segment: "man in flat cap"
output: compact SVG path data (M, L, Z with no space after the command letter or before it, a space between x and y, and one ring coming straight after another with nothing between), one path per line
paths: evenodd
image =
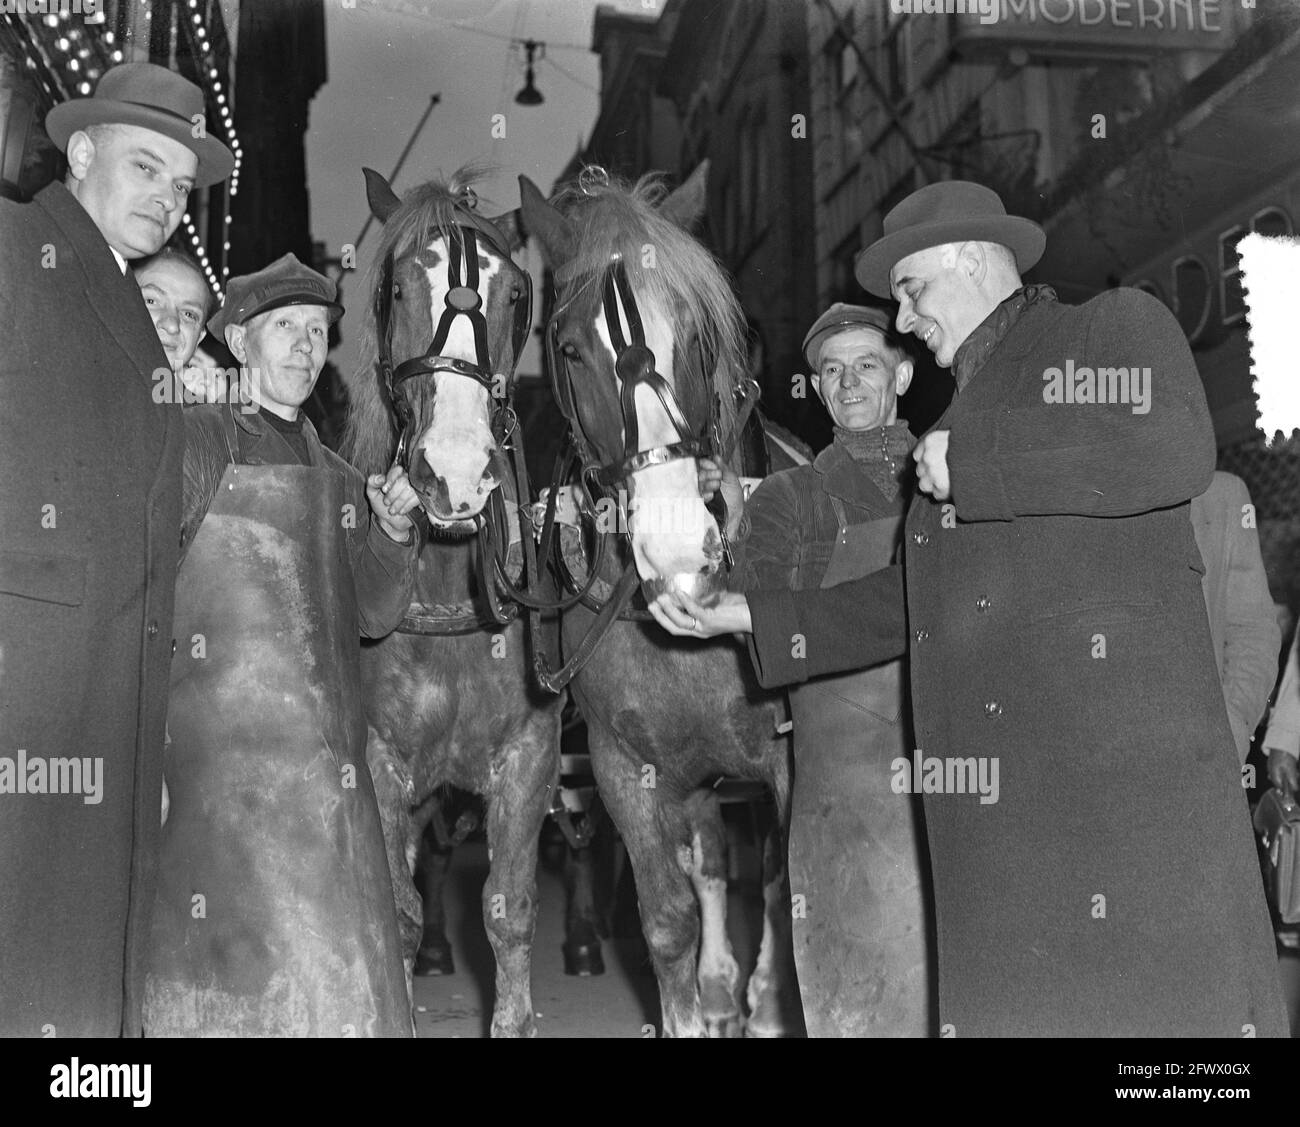
M418 501L400 466L368 479L322 445L302 409L325 363L329 325L342 314L333 283L287 254L260 272L230 280L224 304L208 325L237 357L250 411L236 399L187 408L182 557L176 592L177 653L173 661L166 769L170 800L149 949L144 1021L147 1035L408 1036L413 1031L383 837L365 754L366 731L360 703L359 638L389 634L410 604L419 543L409 514Z
M139 1035L142 984L141 961L158 841L163 742L181 492L182 425L178 406L154 398L154 380L170 366L126 262L157 252L178 227L191 193L226 178L235 163L227 147L201 130L205 101L199 88L162 67L132 62L107 70L92 96L57 105L46 118L49 135L67 153L68 175L26 204L0 200L0 320L0 695L0 1034L61 1037Z
M810 1036L923 1036L928 1030L925 912L918 811L890 791L891 763L911 750L903 662L897 658L865 669L810 680L790 690L795 766L789 841L790 888L806 908L793 919L795 958L806 1025ZM816 319L803 344L814 390L834 422L834 440L812 462L765 478L746 502L737 541L736 587L744 590L825 588L867 575L894 562L913 485L911 451L915 440L898 413L898 398L912 382L913 366L884 309L837 303Z
M922 791L935 892L940 1034L951 1036L1285 1036L1275 958L1234 747L1213 653L1188 502L1210 485L1216 449L1200 378L1178 323L1159 301L1137 290L1112 290L1077 308L1060 304L1050 288L1021 282L1046 243L1039 226L1006 213L995 192L957 180L919 189L885 216L883 237L858 256L857 278L871 293L898 300L897 329L914 335L955 378L957 394L940 423L917 444L918 496L907 514L904 569L888 568L835 588L725 595L710 609L680 595L660 597L653 611L676 634L753 631L751 653L764 685L786 684L909 654L916 748L897 776L899 798Z

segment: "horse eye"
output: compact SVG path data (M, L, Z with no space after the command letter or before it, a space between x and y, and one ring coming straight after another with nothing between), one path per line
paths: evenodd
M581 363L582 359L580 352L572 343L566 343L561 346L561 351L565 358L569 360Z
M402 291L400 283L394 283L393 288L393 296L394 300L401 300L402 296Z
M517 286L512 288L511 293L511 303L513 304L518 302L523 297L523 290Z

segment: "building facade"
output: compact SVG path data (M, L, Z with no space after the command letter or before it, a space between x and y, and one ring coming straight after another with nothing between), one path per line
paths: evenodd
M1257 5L1204 0L998 0L988 21L975 14L927 14L906 0L809 0L808 16L815 168L816 284L821 300L863 300L852 274L853 256L880 234L883 217L897 202L925 183L960 177L998 190L1009 211L1036 219L1048 232L1047 252L1028 280L1052 283L1065 302L1081 302L1116 284L1144 288L1168 304L1188 335L1212 411L1222 466L1244 477L1254 497L1275 596L1296 606L1300 590L1300 468L1294 447L1265 448L1256 423L1236 241L1250 229L1281 235L1295 232L1300 134L1288 128L1300 66L1300 7L1286 0L1259 0ZM917 380L931 387L948 382L926 359Z

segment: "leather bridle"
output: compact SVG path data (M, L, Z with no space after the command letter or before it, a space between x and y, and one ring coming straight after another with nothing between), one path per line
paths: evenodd
M693 433L672 387L657 370L655 354L646 344L643 320L621 256L614 256L601 279L603 309L615 357L615 371L621 384L619 398L623 435L622 455L603 464L595 454L596 445L586 433L578 411L568 361L559 343L559 324L569 302L557 307L547 330L547 348L555 398L569 425L569 450L557 463L543 527L541 557L546 558L553 534L556 495L575 459L579 464L580 509L595 513L594 492L611 492L627 484L632 474L647 467L704 456L725 463L730 457L760 392L756 382L746 377L734 390L739 401L736 422L725 443L720 434L722 405L717 393L710 395L710 412L699 431ZM534 670L541 685L557 693L583 668L615 620L625 613L639 582L634 560L628 562L611 594L579 645L560 669L553 670L542 653L534 652ZM677 441L641 452L635 402L636 389L644 384L652 389L663 407L677 435ZM570 601L585 601L599 574L606 536L596 535L596 553L586 582ZM712 506L728 568L733 564L725 529L725 516L718 496ZM696 337L700 375L707 380L715 370L709 364ZM618 309L621 299L631 340L624 336ZM565 277L563 268L556 272L557 282Z
M442 313L425 353L394 364L392 356L394 256L391 250L384 258L374 304L379 366L385 392L398 420L401 435L395 460L406 466L405 457L409 455L409 433L414 421L406 385L413 378L444 372L468 378L483 386L498 404L491 425L500 446L517 423L511 402L515 369L531 328L532 284L525 271L522 300L516 301L512 337L512 362L509 372L498 371L493 364L488 342L488 328L479 287L478 240L483 239L506 263L512 260L501 233L488 222L459 205L455 208L457 237L448 231L447 291ZM456 318L465 317L471 325L475 344L475 363L442 354Z

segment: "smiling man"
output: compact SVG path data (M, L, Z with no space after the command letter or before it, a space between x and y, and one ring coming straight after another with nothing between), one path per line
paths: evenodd
M173 664L166 774L171 806L163 832L158 893L149 946L144 1023L147 1035L349 1036L410 1035L411 1022L386 855L365 750L365 725L360 706L360 637L382 637L397 625L410 604L419 540L408 514L419 503L400 466L368 480L322 444L301 409L326 362L329 325L342 314L333 283L287 254L260 272L230 279L224 304L208 326L237 357L256 415L224 402L187 408L181 565L176 591L177 652ZM195 890L205 898L202 917L194 915Z
M1213 433L1199 374L1177 321L1157 299L1136 290L1111 290L1078 307L1060 304L1051 288L1021 281L1044 251L1045 233L1028 219L1007 215L995 192L954 180L919 189L885 216L883 237L860 254L855 273L869 293L898 300L897 330L915 335L954 376L957 392L949 410L916 447L919 493L907 513L903 568L892 567L826 590L763 590L704 607L682 596L661 596L651 608L662 624L679 635L753 631L751 654L764 685L787 684L908 654L917 756L998 766L999 798L926 788L924 804L934 887L940 1030L948 1036L1286 1036L1279 980L1235 749L1213 652L1189 503L1210 485L1215 457ZM1044 394L1045 374L1070 362L1091 367L1136 364L1152 368L1150 412L1134 413L1125 402L1064 402Z
M795 766L789 838L790 887L807 910L794 916L793 937L800 994L809 1036L924 1036L928 1031L926 918L918 805L891 790L891 764L911 753L903 662L894 659L863 670L813 679L790 690ZM896 404L911 382L913 366L882 309L840 303L832 306L814 323L803 342L816 393L834 421L834 440L813 462L766 477L747 501L736 541L739 583L745 590L826 588L869 574L894 562L913 485L911 451L915 442Z
M151 396L154 373L169 365L127 262L158 251L179 225L191 193L226 177L234 158L221 142L201 132L205 100L199 88L162 67L133 62L107 70L92 96L59 104L46 116L47 131L67 155L68 176L24 204L0 200L0 528L0 756L24 750L29 761L88 756L103 758L104 801L91 807L75 795L0 794L0 1034L33 1036L114 1036L140 1033L142 948L155 871L181 485L182 427L179 408Z
M212 295L198 265L188 256L171 248L165 248L157 254L132 266L132 270L174 375L179 375L192 360L202 337Z

